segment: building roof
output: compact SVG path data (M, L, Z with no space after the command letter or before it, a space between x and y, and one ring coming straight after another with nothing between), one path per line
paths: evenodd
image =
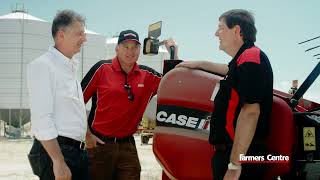
M107 38L106 41L107 44L117 44L118 41L118 37L113 37L111 38Z
M16 11L5 15L0 16L0 19L21 19L32 20L37 21L48 22L42 19L38 18L26 13L27 12L20 11Z
M100 35L100 34L90 30L86 29L85 30L86 35L87 34L91 34Z
M48 22L44 20L33 16L23 11L19 11L19 10L8 14L0 16L0 19L20 19L31 20L45 22ZM86 29L85 28L85 33L88 34L100 35L100 34L90 30Z

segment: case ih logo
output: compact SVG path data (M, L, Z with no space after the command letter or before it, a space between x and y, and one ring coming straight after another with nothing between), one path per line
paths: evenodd
M209 130L210 126L210 122L211 112L200 111L198 110L173 106L169 106L159 105L157 111L157 126L166 126L183 128L192 129Z

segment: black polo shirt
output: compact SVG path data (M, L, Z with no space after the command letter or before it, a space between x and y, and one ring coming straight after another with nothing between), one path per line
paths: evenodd
M220 88L214 100L214 111L211 118L209 142L212 144L223 144L233 142L235 133L235 129L238 117L242 107L245 103L249 104L258 103L260 104L260 113L255 135L255 138L264 139L268 134L269 121L271 113L273 94L273 73L267 55L252 43L245 43L239 50L234 58L228 63L229 70L224 79L220 81Z

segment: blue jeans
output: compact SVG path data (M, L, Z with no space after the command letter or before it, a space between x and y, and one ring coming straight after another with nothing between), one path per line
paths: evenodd
M76 147L65 144L59 144L65 161L69 168L72 174L72 180L89 180L88 171L88 155L86 151ZM34 174L38 176L42 180L53 180L55 179L53 171L53 164L51 159L42 145L39 141L35 139L32 147L28 156L29 161Z

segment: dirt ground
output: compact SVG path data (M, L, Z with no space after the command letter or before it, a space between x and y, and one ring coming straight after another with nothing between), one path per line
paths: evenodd
M15 140L11 139L7 139L0 136L0 180L38 180L38 178L33 175L29 163L27 159L27 155L31 147L32 143L32 139L21 139ZM148 145L141 145L140 136L136 135L135 138L137 147L142 170L141 173L141 180L161 180L161 168L154 156L152 150L152 140L151 138ZM308 180L318 180L320 176L320 162L316 163L312 163L307 165L309 173L307 177Z
M32 174L32 170L31 169L29 163L27 159L27 154L31 147L32 143L32 139L21 139L17 140L7 139L0 136L0 180L38 180L38 178ZM141 173L141 180L157 180L161 179L161 167L157 162L153 154L152 149L152 139L150 140L148 145L141 145L140 136L136 135L135 138L137 146L140 161L142 170Z

